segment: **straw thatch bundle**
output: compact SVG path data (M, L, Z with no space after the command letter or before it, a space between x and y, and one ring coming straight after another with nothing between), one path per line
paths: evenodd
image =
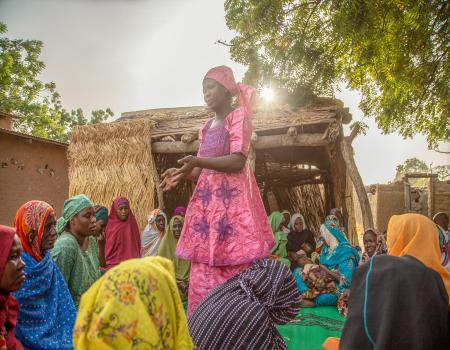
M153 158L151 152L151 131L155 123L147 119L100 124L78 127L73 132L68 150L69 170L69 192L70 196L82 193L89 197L93 203L103 205L109 208L116 196L124 196L129 199L141 232L146 225L148 213L154 208L154 200L155 184L153 176L154 172Z
M305 218L306 223L309 229L315 233L316 235L319 234L320 227L324 220L326 214L325 207L325 200L323 196L323 192L320 184L309 184L307 185L296 186L291 188L283 187L278 187L273 191L276 197L280 208L287 209L294 213L301 213Z

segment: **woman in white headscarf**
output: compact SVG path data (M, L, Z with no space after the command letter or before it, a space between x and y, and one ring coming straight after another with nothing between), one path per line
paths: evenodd
M141 244L142 248L141 255L142 257L151 256L156 256L161 242L165 234L167 226L167 217L165 213L159 209L154 209L151 213L148 219L148 224L145 228L142 234L141 239Z

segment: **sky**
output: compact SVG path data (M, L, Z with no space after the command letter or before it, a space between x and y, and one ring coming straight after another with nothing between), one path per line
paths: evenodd
M232 61L226 47L215 43L218 40L229 40L235 35L226 27L223 0L0 0L0 20L8 26L8 38L38 39L44 42L41 58L47 66L41 75L41 80L55 82L66 109L81 107L87 116L92 109L111 108L117 118L123 112L154 108L203 105L201 82L206 71L213 66L225 64L233 68L237 81L245 74L245 67ZM396 134L382 135L372 119L364 119L369 126L367 135L358 137L354 142L355 159L365 184L386 183L394 178L396 166L409 158L416 157L434 165L450 163L450 156L428 150L425 138L419 134L409 141ZM354 120L361 120L364 116L358 107L360 96L358 92L344 89L336 94L350 110ZM450 145L441 146L442 150L450 151Z

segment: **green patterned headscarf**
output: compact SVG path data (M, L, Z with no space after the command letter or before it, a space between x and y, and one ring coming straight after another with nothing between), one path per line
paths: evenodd
M68 199L64 203L63 212L62 210L62 215L57 221L56 227L57 235L59 236L63 233L68 222L77 214L84 209L93 205L92 203L85 195L81 194Z
M98 205L97 204L94 208L95 212L96 220L100 220L107 221L108 219L108 210L106 207Z

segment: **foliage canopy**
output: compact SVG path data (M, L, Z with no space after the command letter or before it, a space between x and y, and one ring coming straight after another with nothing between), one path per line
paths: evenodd
M417 133L425 134L430 147L436 147L439 141L450 139L449 107L450 103L449 24L450 2L443 0L278 0L225 0L225 6L227 25L238 34L230 42L231 57L236 61L249 67L244 80L258 86L269 84L276 88L287 89L298 101L303 102L314 95L332 96L338 83L345 82L348 87L362 91L360 107L366 116L373 117L381 129L387 133L397 131L405 137L411 137Z
M114 115L110 109L93 111L90 120L86 119L81 108L69 111L63 108L60 94L56 90L56 86L53 82L45 83L39 80L39 75L46 65L39 59L43 45L42 41L32 40L9 39L3 35L8 31L6 25L0 22L0 111L11 114L17 117L14 122L14 128L19 131L41 137L48 138L59 141L67 141L72 127L79 125L92 124L102 122Z

